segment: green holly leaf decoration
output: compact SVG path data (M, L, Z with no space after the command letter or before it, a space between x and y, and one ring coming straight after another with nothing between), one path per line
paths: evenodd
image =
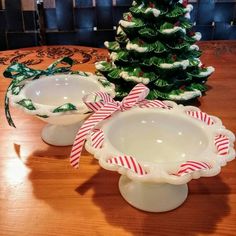
M17 86L13 86L10 90L12 94L17 95L19 94L25 85L19 85Z
M134 24L130 24L125 27L129 28L140 28L144 26L145 26L145 24L141 19L133 17L132 14L128 13L124 13L124 17L123 17L125 21L133 23Z
M53 110L53 113L65 112L69 111L73 111L77 110L76 106L70 103L66 103L68 104L65 104L61 106L60 106Z
M108 87L112 85L111 84L108 80L104 79L106 80L102 79L98 79L98 80L104 87Z
M156 41L154 44L154 53L159 54L163 53L168 51L166 46L162 43L160 41Z
M181 18L183 19L180 19L180 27L187 29L191 29L193 25L190 20L189 20L185 18Z
M176 90L172 90L170 93L170 95L179 95L184 93L184 91L180 89L174 89Z
M179 6L176 6L176 7L171 10L171 11L166 14L166 17L171 18L177 18L184 15L186 12L186 11L183 7Z
M169 98L169 93L165 93L158 90L152 89L154 90L151 90L147 97L147 99L151 99L151 100L155 99L159 99L168 100Z
M186 42L182 41L181 43L177 43L174 45L167 44L167 47L171 48L169 49L177 50L181 50L185 48L189 48L190 46L190 44Z
M112 63L105 61L101 61L97 63L95 64L97 65L95 65L98 70L102 72L107 72L112 71L114 67L113 67Z
M31 100L29 99L24 99L16 103L18 104L25 108L29 110L36 110L36 109Z
M117 53L117 59L115 60L125 62L129 62L129 53L126 51L121 51Z
M116 79L120 78L120 76L121 70L117 68L113 69L108 75L111 79Z
M161 88L169 89L174 86L173 85L173 84L168 83L167 81L162 79L157 79L159 80L156 80L154 84L156 85L154 86Z
M155 30L151 28L145 28L141 29L138 31L141 36L145 38L155 38L158 34L159 33Z
M104 44L109 51L119 51L120 50L120 46L118 42L114 41L112 42L105 42Z
M166 22L162 25L161 24L160 31L161 32L166 29L170 29L174 28L174 25L170 23Z
M87 77L89 76L89 74L85 72L81 71L72 71L74 72L69 73L73 75L74 74Z
M185 87L186 90L189 91L199 90L199 91L203 92L207 91L207 86L203 84L198 83L194 83L190 85Z
M50 117L46 115L37 115L38 117L46 119Z
M187 35L184 35L183 38L183 40L187 42L192 45L192 44L196 43L197 40L194 38Z
M137 5L133 6L129 9L130 11L133 15L137 15L138 18L138 15L143 14L144 14L144 13L146 9L147 8L145 8L141 5Z
M159 67L161 63L165 63L165 59L164 58L154 57L149 58L151 59L146 59L144 60L144 64L148 66L154 66Z
M195 58L189 58L189 66L195 67L199 65L200 61Z
M119 26L117 30L117 34L115 38L118 43L124 44L128 39L127 35L122 28L122 27Z

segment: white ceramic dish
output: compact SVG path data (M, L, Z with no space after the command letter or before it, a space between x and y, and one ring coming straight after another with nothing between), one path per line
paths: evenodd
M103 131L104 137L102 148L96 148L92 143L92 132L86 142L86 149L91 153L99 160L99 164L105 169L119 172L121 176L119 183L119 187L121 194L130 204L139 209L151 212L159 212L168 211L176 208L184 202L188 194L188 190L187 183L192 179L197 179L201 177L210 177L219 174L222 166L235 158L235 151L232 146L235 139L234 134L225 128L219 119L201 112L198 108L188 106L186 107L172 103L166 102L166 104L172 104L172 109L148 108L133 108L124 112L117 112L110 118L100 123L99 129ZM130 169L116 163L119 157L131 156L139 163L145 173L141 175L136 173ZM216 138L220 135L227 138L228 145L223 154L216 142ZM181 173L181 168L187 168L183 166L189 167L185 171ZM189 170L192 168L197 168L193 171ZM198 118L193 116L197 114ZM195 161L197 166L199 169L195 166Z
M49 76L43 76L35 80L27 82L21 90L19 94L14 95L11 90L7 95L9 97L11 105L22 109L27 113L31 115L35 115L42 120L49 124L42 129L42 139L47 143L58 146L63 146L72 145L76 134L84 119L89 116L90 112L89 110L82 100L85 95L92 92L102 91L111 94L114 98L114 86L110 83L104 87L103 83L107 80L103 77L94 75L90 73L86 73L84 76L80 75L60 74ZM33 105L35 109L30 109L22 105L21 101L25 101L23 105L27 105L27 102Z

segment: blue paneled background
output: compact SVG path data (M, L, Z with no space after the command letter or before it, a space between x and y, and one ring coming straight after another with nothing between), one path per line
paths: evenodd
M22 7L22 0L4 0L4 4L0 4L0 50L40 45L44 44L48 45L63 44L72 44L89 46L102 47L105 40L113 40L115 33L115 27L122 16L123 12L127 12L133 0L53 0L49 1L45 0L39 7L39 11L25 11ZM236 0L193 0L189 2L195 7L191 14L195 30L201 32L203 37L202 40L225 40L236 39ZM51 5L47 2L54 2Z

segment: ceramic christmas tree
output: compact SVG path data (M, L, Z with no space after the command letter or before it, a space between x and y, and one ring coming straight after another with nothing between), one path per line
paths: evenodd
M124 13L123 18L119 23L116 36L116 41L112 42L104 42L110 53L108 60L96 63L97 70L116 85L116 90L117 98L120 99L127 95L134 85L141 82L150 88L149 99L166 99L178 101L183 101L192 99L200 96L205 92L207 88L205 84L208 78L214 71L213 67L207 67L202 64L200 60L201 52L195 43L201 39L201 34L197 32L192 31L192 24L190 21L190 13L194 7L186 2L188 1L170 0L134 0L129 13Z

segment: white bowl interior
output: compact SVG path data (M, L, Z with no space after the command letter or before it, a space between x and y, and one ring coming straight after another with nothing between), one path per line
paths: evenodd
M101 90L100 84L95 80L94 81L90 78L83 77L76 75L55 75L53 76L48 76L41 79L36 80L27 84L24 89L25 97L29 98L34 102L39 104L46 105L58 106L67 103L80 104L82 101L83 96L89 93Z
M180 116L161 112L159 113L148 111L149 112L134 113L121 115L113 119L108 125L106 135L108 141L117 151L134 157L139 161L159 163L172 162L177 162L187 160L197 160L199 155L208 145L208 138L201 127L187 118Z

